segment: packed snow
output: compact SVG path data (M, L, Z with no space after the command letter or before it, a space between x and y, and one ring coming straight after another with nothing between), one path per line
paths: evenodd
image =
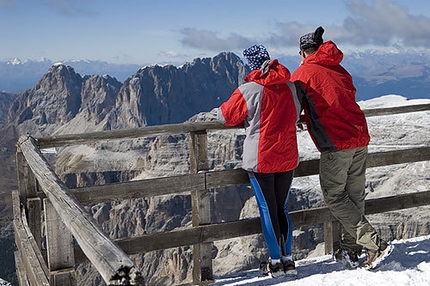
M274 278L267 276L262 276L258 269L238 273L224 277L217 277L213 286L242 285L252 286L267 285L289 285L320 286L377 285L430 285L430 235L406 240L396 240L391 242L394 248L391 254L381 263L379 267L373 270L368 270L360 268L354 269L348 269L340 263L333 260L332 256L328 255L305 259L296 261L297 277L293 278L288 277ZM361 262L364 258L364 254L360 258Z

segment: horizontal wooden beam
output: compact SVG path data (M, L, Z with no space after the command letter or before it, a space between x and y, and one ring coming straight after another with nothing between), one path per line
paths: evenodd
M217 188L232 185L249 184L248 174L242 169L233 169L235 170L212 171L195 174L190 174L159 178L140 180L121 183L71 189L73 193L80 202L84 204L90 204L103 202L107 201L156 196L170 194L190 193L190 191ZM430 160L430 147L421 147L412 149L396 150L369 154L367 161L367 168L384 166L396 164L417 162ZM317 175L319 171L319 158L314 160L302 161L295 171L294 176L297 177Z
M227 127L218 122L214 121L215 122L188 122L176 124L149 126L138 128L122 130L111 130L89 133L73 134L61 135L37 138L36 141L38 145L41 149L45 148L92 143L101 140L108 140L129 138L148 137L161 135L182 134L186 134L190 132L209 130L234 129L241 128L244 126ZM388 115L403 113L423 111L430 110L430 104L422 104L418 105L415 105L387 108L362 110L367 117L373 116Z
M46 148L93 143L97 141L104 140L124 139L125 138L129 139L143 137L150 137L163 135L186 134L190 132L221 129L226 129L229 127L224 127L221 123L215 122L188 122L184 123L150 126L139 128L119 130L111 130L87 133L75 134L70 134L53 136L37 138L36 141L38 145L41 149Z
M365 210L366 208L366 214L373 214L386 212L417 207L422 206L430 205L430 191L424 191L422 192L418 192L401 194L392 196L372 199L366 200Z
M390 151L381 152L369 153L367 160L367 168L377 167L398 164L419 162L422 161L430 161L430 147L428 146L426 147L419 147L407 149L394 150Z
M380 108L363 110L364 113L366 117L378 116L387 115L391 115L404 113L417 112L430 110L430 104L419 104L415 105L399 106L388 108Z
M172 231L155 233L136 237L123 238L115 240L118 245L129 255L145 252L157 250L217 241L261 233L260 217L256 217L232 222L218 223L178 229ZM430 190L424 192L410 193L387 197L366 200L366 214L373 214L416 207L421 206L430 205ZM330 213L327 207L320 207L290 212L290 216L292 220L294 228L302 226L309 226L336 220ZM75 249L76 263L82 263L85 259L79 249Z
M156 196L171 194L179 194L185 192L189 193L193 190L200 190L205 188L205 174L189 174L185 175L148 179L111 184L72 189L73 193L80 202L84 204L89 204L98 203L115 200L120 200Z

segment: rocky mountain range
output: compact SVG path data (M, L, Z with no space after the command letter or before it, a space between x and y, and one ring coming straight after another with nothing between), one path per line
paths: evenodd
M384 52L372 50L361 52L346 51L344 55L344 59L342 63L353 76L357 89L357 100L364 100L388 94L398 94L410 98L429 98L430 78L429 66L430 55L421 52L411 51L398 51ZM6 61L0 61L0 91L18 93L33 87L55 62L45 58L40 60L21 60L17 59ZM122 82L134 75L143 66L136 64L113 64L100 61L78 60L65 60L62 65L72 66L77 73L88 75L108 75ZM279 60L292 71L300 64L300 57L296 55L290 56L278 55ZM176 66L180 66L184 63L172 63ZM161 64L162 67L168 64Z
M115 78L107 75L79 75L71 65L53 64L35 86L17 95L1 93L0 109L4 124L0 130L0 158L4 163L0 165L0 170L4 175L0 180L1 249L4 265L0 265L0 277L10 279L15 269L8 267L13 257L10 198L10 192L17 187L14 157L16 141L20 135L28 133L35 137L129 128L191 121L214 120L214 109L227 99L249 71L237 55L230 53L222 53L212 58L196 59L179 67L171 66L149 66L140 69L122 83ZM69 187L76 187L189 173L187 135L173 135L107 142L85 146L81 145L57 149L55 154L46 155L60 177ZM124 201L114 201L87 207L106 232L113 238L137 235L189 225L191 204L189 196L175 195ZM379 151L406 146L429 146L428 111L405 116L390 116L369 119L372 135L371 150ZM184 283L191 278L190 264L191 250L188 246L176 249L139 254L134 258L152 285L168 285ZM267 255L260 235L216 243L214 250L214 269L218 275L257 267L260 260ZM368 176L370 197L383 193L407 191L400 186L407 186L408 192L429 188L428 172L430 167L428 162L383 168L371 172ZM236 188L228 188L214 191L212 198L214 209L213 221L226 221L258 215L252 191L247 185ZM243 130L235 130L212 132L209 136L209 166L214 170L240 167L241 147L244 136ZM374 217L378 229L390 239L414 236L429 230L428 225L424 223L428 209L423 208L419 211L420 221L408 213L389 213L390 223L386 223L388 218ZM294 180L291 208L295 210L323 205L316 176ZM303 258L316 250L323 238L321 226L314 226L295 230L294 252L297 259ZM78 269L80 285L103 285L95 270L89 265L81 265ZM306 132L298 132L302 161L319 156ZM365 107L380 107L400 98L390 97L379 100L370 100L360 103ZM401 98L404 104L408 104L407 98Z

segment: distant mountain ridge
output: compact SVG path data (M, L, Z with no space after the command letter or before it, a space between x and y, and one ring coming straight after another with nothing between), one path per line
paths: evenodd
M43 75L47 73L51 66L57 63L48 59L34 60L28 60L22 61L18 59L16 59L9 61L0 61L0 91L11 92L21 92L32 87L41 79ZM76 72L87 75L103 75L108 74L113 77L122 82L133 74L143 66L135 64L115 64L99 61L77 60L68 60L60 62L64 65L72 66Z
M369 51L345 54L342 64L353 76L357 89L357 100L364 100L388 94L398 94L410 99L421 98L430 98L430 56L422 53L406 52L388 52ZM7 61L0 61L0 90L9 93L23 91L34 86L55 62L48 59L22 61L18 59ZM113 64L100 61L77 60L63 61L62 64L70 66L78 73L86 75L108 75L122 82L133 76L143 66L135 64ZM284 64L293 72L300 62L300 57L295 56L283 56L278 59Z

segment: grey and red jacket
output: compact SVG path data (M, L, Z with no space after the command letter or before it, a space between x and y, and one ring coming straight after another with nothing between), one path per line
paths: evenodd
M260 173L268 173L285 172L295 169L298 164L298 153L296 131L296 126L301 110L297 95L295 86L290 80L290 71L276 60L265 62L260 70L254 70L245 78L246 82L237 88L228 100L221 105L218 111L218 120L226 126L236 126L244 123L246 137L244 141L242 166L244 170Z
M343 54L332 41L328 41L319 46L317 51L304 59L303 62L292 75L291 80L295 82L298 90L299 97L304 109L304 115L310 135L319 151L333 151L351 149L369 145L370 137L365 116L355 99L356 90L351 76L340 64L343 58Z

